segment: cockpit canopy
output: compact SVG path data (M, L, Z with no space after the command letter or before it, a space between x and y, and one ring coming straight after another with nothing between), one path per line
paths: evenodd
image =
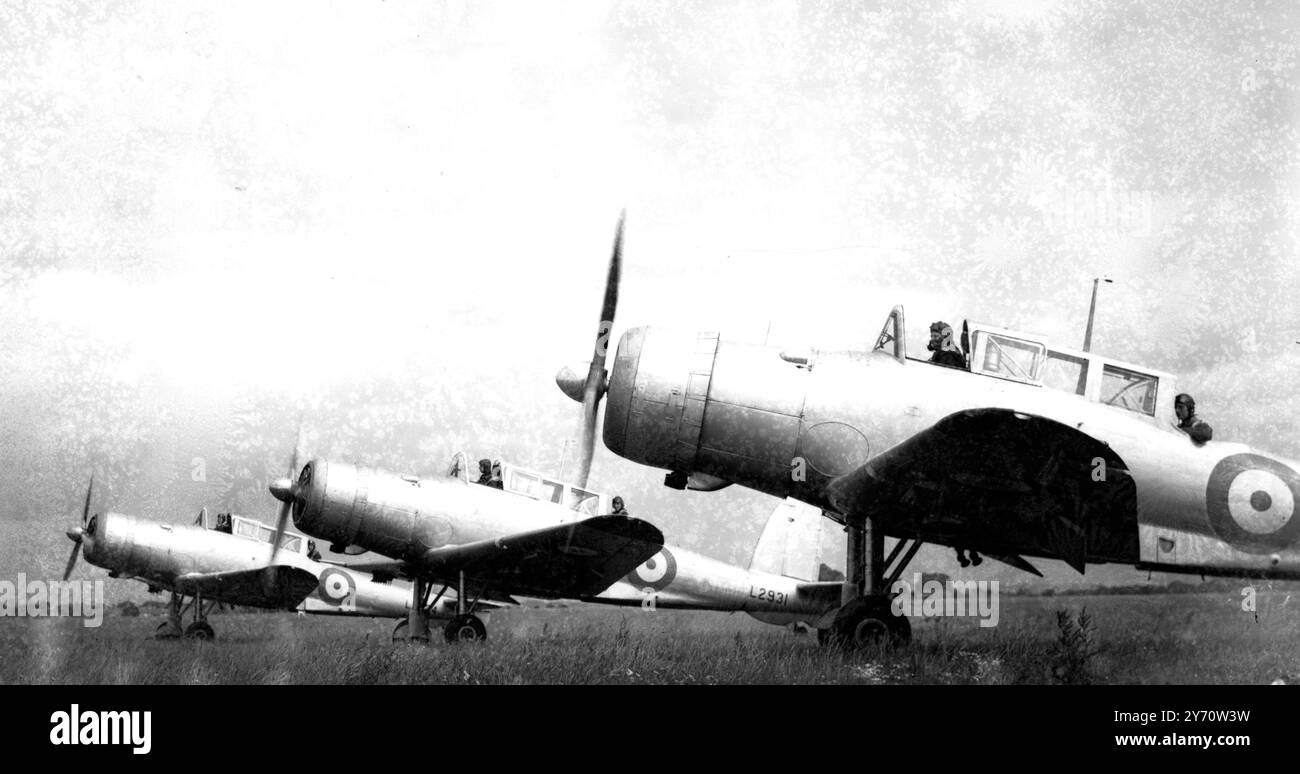
M967 358L967 371L973 374L1071 393L1092 401L1152 417L1173 415L1174 379L1172 375L1112 359L1090 352L1050 346L1045 337L967 320L961 326L960 345ZM901 362L926 362L929 358L908 357L903 307L896 305L883 326L873 351L883 351Z
M503 491L541 501L561 505L580 514L595 516L610 512L610 507L606 497L601 493L573 485L556 478L502 461L500 465ZM474 482L466 453L459 452L452 464L450 474L468 483Z
M563 505L571 510L593 516L599 515L602 498L600 494L571 485L516 466L502 463L504 490L535 499Z
M231 534L255 540L269 545L273 541L275 531L273 527L247 517L230 514L231 528ZM282 538L280 549L295 553L303 553L302 536L286 532Z
M969 359L971 372L1032 384L1041 383L1043 367L1047 357L1047 348L1044 340L1000 328L975 324L974 328L968 320L963 326L963 340L969 340Z

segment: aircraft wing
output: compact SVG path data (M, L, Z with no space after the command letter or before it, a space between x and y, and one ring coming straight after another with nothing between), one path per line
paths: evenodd
M324 560L322 564L339 567L368 575L372 582L383 584L389 583L398 578L409 579L422 576L420 563L394 559L383 559L357 563L344 563ZM519 605L518 601L508 594L488 588L479 583L467 583L467 595L478 599L477 607L497 609L501 607ZM445 585L452 586L452 580L447 580ZM454 599L454 595L448 598Z
M365 562L348 562L322 561L322 564L338 567L351 571L365 573L371 576L374 581L381 583L386 583L398 577L410 577L409 563L404 561L392 559L378 559Z
M418 559L404 563L404 572L437 582L454 584L463 570L467 582L478 588L487 587L492 593L548 598L574 598L598 594L659 552L663 545L663 532L647 522L625 516L601 516L489 540L431 550Z
M865 465L833 480L826 491L837 510L849 516L873 515L888 534L974 550L1000 558L1026 554L1063 559L1082 573L1086 557L1096 561L1130 561L1137 555L1136 490L1128 469L1109 447L1079 429L1045 418L998 407L958 412L869 460Z
M207 597L231 604L239 605L293 609L317 587L318 580L316 576L304 569L283 565L273 565L261 569L213 573L190 573L179 576L173 581L177 591L187 594L200 593Z

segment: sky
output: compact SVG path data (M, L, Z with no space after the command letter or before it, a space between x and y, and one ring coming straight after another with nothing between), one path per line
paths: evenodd
M1298 308L1297 11L1286 3L1108 2L599 2L83 3L5 9L0 35L0 331L0 463L12 474L2 486L0 562L20 570L56 572L90 471L101 472L103 507L177 521L239 489L238 506L268 517L276 506L232 460L234 447L283 461L303 413L309 453L351 454L404 469L431 470L463 446L555 470L578 414L553 384L559 366L587 358L615 223L626 209L625 268L615 336L633 325L669 325L769 343L839 349L869 346L893 305L904 304L913 342L933 321L970 318L1040 333L1069 346L1080 345L1094 276L1114 279L1100 290L1094 350L1179 374L1221 434L1300 459L1300 407L1290 376L1300 364ZM752 492L674 493L658 485L662 475L597 451L593 481L628 493L675 542L744 564L773 502ZM194 459L204 459L212 481L191 481ZM945 571L949 553L922 555Z

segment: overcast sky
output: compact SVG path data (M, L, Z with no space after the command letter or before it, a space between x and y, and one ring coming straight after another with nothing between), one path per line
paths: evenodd
M905 304L914 343L933 319L976 319L1039 332L1067 345L1080 345L1093 277L1105 274L1094 348L1183 375L1223 433L1300 458L1294 371L1300 364L1298 226L1296 11L1287 3L1238 4L1085 2L755 3L564 2L153 3L84 4L0 10L0 402L5 464L13 471L5 520L48 519L47 564L57 566L68 546L57 532L99 453L129 455L151 474L117 483L113 507L165 518L154 497L208 444L215 459L235 406L259 396L300 404L361 380L425 379L472 402L437 419L468 439L474 413L502 434L517 426L572 427L577 410L552 383L559 366L587 358L616 218L628 209L623 293L614 334L632 325L665 324L780 344L841 348L869 345L892 305ZM684 496L656 488L659 474L616 461L601 448L594 471L605 487L655 492L650 517L695 546L737 561L746 556L770 502L739 492ZM694 522L707 506L749 513L747 534ZM565 438L548 438L531 463L557 459ZM101 441L118 429L134 439L126 451ZM190 514L204 501L189 491L175 507Z

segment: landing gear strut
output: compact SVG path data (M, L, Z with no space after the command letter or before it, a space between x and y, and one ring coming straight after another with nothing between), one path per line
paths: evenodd
M426 605L429 586L427 582L420 578L415 578L412 587L412 601L406 620L400 621L394 628L392 637L394 642L403 641L422 643L427 643L429 639L428 626L428 616Z
M445 584L433 599L429 599L431 586L427 581L416 578L412 590L412 602L407 618L399 621L394 627L392 634L393 643L405 641L426 643L430 640L429 627L430 614L449 588ZM464 573L460 572L457 587L457 613L444 627L444 636L448 643L479 641L485 640L487 636L486 626L482 620L473 614L477 599L466 604L466 591Z
M472 614L472 610L477 604L477 598L467 607L465 603L466 595L464 572L460 571L457 593L457 614L447 625L444 630L444 635L448 643L467 642L476 642L485 640L487 635L485 624L476 616Z
M155 639L167 640L181 638L208 641L215 638L214 628L207 622L207 616L216 605L215 601L205 603L201 594L195 594L186 605L185 595L173 592L170 598L168 620L158 626L155 632ZM182 629L182 621L185 614L193 610L193 621Z
M842 603L831 626L819 631L819 642L825 645L836 645L846 650L855 650L878 645L899 646L910 643L911 627L906 617L895 614L891 608L892 596L887 592L920 548L920 542L915 540L900 540L886 560L884 556L884 537L871 516L846 524L847 540L848 571L841 598Z

